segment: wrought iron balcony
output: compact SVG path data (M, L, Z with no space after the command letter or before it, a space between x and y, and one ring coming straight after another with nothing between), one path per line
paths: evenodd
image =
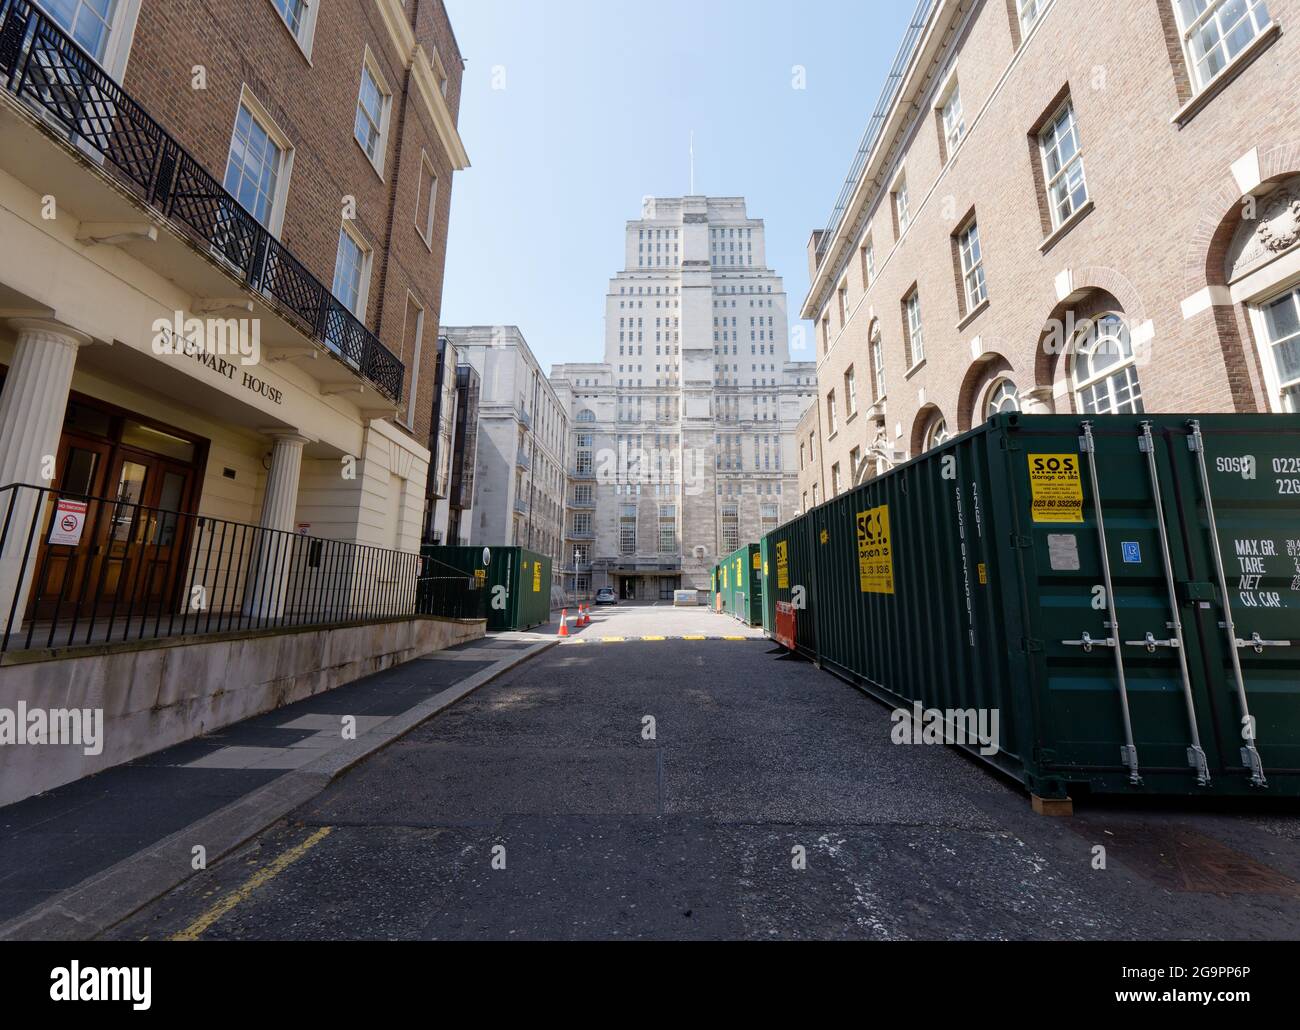
M521 447L517 451L517 456L516 463L519 468L526 471L531 470L532 464L531 457L525 449Z
M10 94L76 147L101 159L104 170L139 202L207 252L306 336L321 344L390 401L401 400L405 365L272 235L228 191L44 12L27 0L0 0L0 90Z

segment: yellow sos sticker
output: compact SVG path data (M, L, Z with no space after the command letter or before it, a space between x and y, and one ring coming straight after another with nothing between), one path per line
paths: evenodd
M761 556L759 552L755 552L752 558L752 566L754 570L761 570L762 566Z
M892 558L892 544L888 504L858 513L856 517L860 587L863 593L895 594Z
M788 541L776 541L777 584L778 589L789 589Z
M1078 454L1060 454L1028 454L1028 460L1031 494L1031 519L1037 523L1083 523L1083 494Z
M541 578L542 568L540 562L533 562L533 592L537 593L541 591Z

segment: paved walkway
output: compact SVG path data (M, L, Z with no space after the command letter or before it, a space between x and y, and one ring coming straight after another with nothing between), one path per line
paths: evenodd
M507 667L548 637L531 633L495 634L382 672L4 808L0 808L0 925L47 901L265 788L289 771L306 769L348 748L361 754L394 720L478 675ZM196 833L197 844L207 839Z
M609 610L598 632L622 643L557 646L521 665L357 765L233 854L108 932L113 939L852 938L1188 939L1300 937L1300 825L1294 805L1210 806L1159 802L1081 802L1070 820L1035 817L1023 791L950 747L894 744L889 709L829 675L755 640L630 640L635 636L734 636L735 623L707 612L676 615L691 627L664 622L649 632L655 609Z

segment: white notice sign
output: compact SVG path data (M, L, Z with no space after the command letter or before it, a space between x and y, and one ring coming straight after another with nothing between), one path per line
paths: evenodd
M88 507L88 503L60 498L57 502L52 522L48 543L52 545L64 545L75 546L79 544L84 527Z

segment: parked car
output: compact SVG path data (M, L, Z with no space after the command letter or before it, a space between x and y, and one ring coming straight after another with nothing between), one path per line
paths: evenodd
M595 596L594 603L598 605L617 605L618 599L615 590L611 587L602 587L597 590Z

